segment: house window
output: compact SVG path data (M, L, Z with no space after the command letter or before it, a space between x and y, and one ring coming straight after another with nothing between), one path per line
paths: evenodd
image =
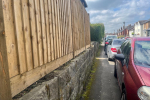
M150 32L149 30L147 36L150 36Z

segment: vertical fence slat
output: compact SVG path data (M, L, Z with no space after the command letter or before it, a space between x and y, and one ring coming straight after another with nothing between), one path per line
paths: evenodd
M63 27L62 20L62 13L63 15L62 11L63 7L62 9L63 5L61 4L63 4L63 0L60 0L60 34L61 40L60 41L61 49L60 47L61 52L60 50L61 58L63 56L62 51L62 25Z
M50 53L51 55L51 60L54 60L54 47L53 34L53 27L52 14L52 8L51 4L52 6L51 0L48 0L48 5L49 3L48 7L49 13L49 18L50 32L50 37L51 49L50 47L51 51Z
M35 6L36 18L37 32L38 46L39 62L40 67L42 64L43 66L43 59L44 61L43 54L43 46L42 35L41 22L41 14L40 10L41 12L40 7L40 1L39 0L35 0Z
M11 89L10 85L9 72L8 60L7 57L8 57L7 54L6 41L4 26L3 10L4 10L2 6L3 4L3 3L5 4L6 2L3 2L2 4L2 0L0 0L1 4L0 2L0 100L11 100Z
M58 47L59 51L59 59L61 56L61 41L60 28L60 0L57 0L57 7L58 19L58 36L59 48Z
M66 16L67 20L66 33L66 56L68 53L68 44L69 40L68 37L70 33L69 32L69 0L67 0L67 15Z
M14 10L15 20L16 34L18 46L18 52L19 60L20 74L21 74L27 71L26 63L25 52L25 47L24 38L24 34L22 29L23 25L22 27L22 21L21 8L21 4L20 6L21 2L20 0L14 0Z
M18 63L17 55L18 57L17 50L17 46L15 34L14 20L13 11L13 5L12 7L13 1L11 0L5 0L1 3L6 6L5 9L3 7L3 12L4 26L6 41L7 54L8 58L6 59L8 59L8 63L9 71L10 78L14 76L19 74Z
M25 38L25 42L26 56L27 67L28 71L32 69L33 69L33 65L32 52L31 40L30 36L31 38L30 28L29 15L28 0L22 0L22 9L23 23L23 29Z
M54 1L52 0L51 1L52 5L51 3L52 7L52 14L53 26L53 30L52 34L53 34L54 45L53 49L54 47L54 60L55 60L57 55L56 48L56 33L55 26L56 28L55 17L55 11L54 13L55 10Z
M46 21L45 19L46 23L46 27L47 39L47 52L48 58L48 62L50 62L50 41L49 28L49 24L48 11L48 1L46 0L44 0L45 12L45 17Z
M44 11L44 0L40 0L41 13L41 17L42 29L42 35L43 45L43 49L44 53L43 51L44 59L44 64L48 63L47 62L47 51L46 38L46 31L45 22L45 18L44 14L45 16Z
M64 56L64 52L63 54L64 48L64 44L63 46L64 42L64 8L65 8L64 4L64 0L62 0L62 40L61 41L62 45L61 43L62 47L62 56Z
M29 4L30 18L30 25L31 33L32 47L33 56L34 68L38 67L39 63L38 60L39 62L38 58L38 54L37 41L37 35L36 24L35 20L36 22L35 17L35 5L34 7L35 3L34 5L34 0L29 0Z
M65 1L64 5L65 3L64 7L65 5L64 14L64 40L63 45L64 47L63 54L66 55L65 53L66 49L66 23L67 25L66 17L66 13L67 9L66 0Z
M57 51L56 55L57 54L56 58L59 58L59 46L58 33L58 19L57 6L57 0L54 0L54 4L55 8L54 13L55 11L55 22L56 28L55 26L56 30L56 53Z

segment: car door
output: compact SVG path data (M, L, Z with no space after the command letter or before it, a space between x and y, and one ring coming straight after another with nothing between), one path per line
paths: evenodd
M127 54L129 51L131 47L130 43L131 45L130 41L125 41L127 42L124 42L123 46L121 48L121 52L125 57L124 61L122 61L122 62L117 60L116 66L117 70L118 80L120 88L121 88L123 82L124 72L123 68L127 65L125 64L129 61L125 58L129 58L127 56Z

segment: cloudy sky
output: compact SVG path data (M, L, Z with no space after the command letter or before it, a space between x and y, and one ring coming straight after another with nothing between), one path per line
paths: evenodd
M105 32L111 33L115 31L123 26L123 22L127 22L125 24L126 26L130 24L132 24L132 25L136 22L140 20L145 20L150 19L150 0L86 0L88 6L87 11L89 14L90 12L90 19L91 23L104 23L105 27Z

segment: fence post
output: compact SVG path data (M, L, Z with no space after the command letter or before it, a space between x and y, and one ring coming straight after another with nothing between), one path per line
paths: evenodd
M3 15L2 0L0 0L0 100L11 100L12 97L11 96L10 82L9 73L8 64L7 55L6 44L4 26Z

